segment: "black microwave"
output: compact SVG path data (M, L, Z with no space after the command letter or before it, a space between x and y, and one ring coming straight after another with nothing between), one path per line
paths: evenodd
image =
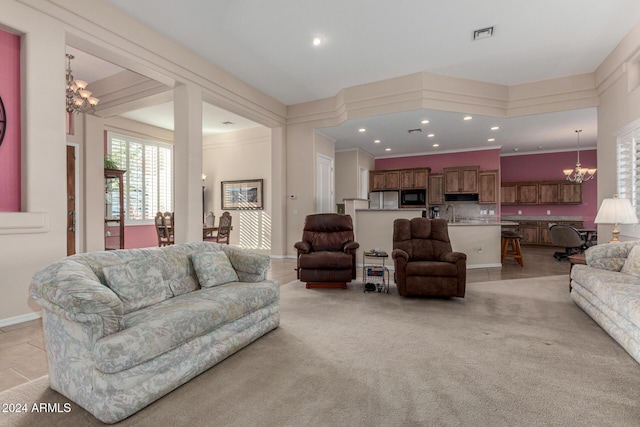
M400 204L403 206L426 206L426 189L413 189L409 190L400 190Z

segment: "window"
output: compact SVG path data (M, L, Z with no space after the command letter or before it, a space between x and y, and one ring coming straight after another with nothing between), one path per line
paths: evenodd
M107 151L111 158L127 171L124 177L124 186L125 220L129 225L139 223L148 223L154 219L156 212L173 211L173 146L165 143L148 141L133 137L109 132Z

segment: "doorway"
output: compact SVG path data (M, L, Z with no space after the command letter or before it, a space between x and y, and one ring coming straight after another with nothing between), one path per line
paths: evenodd
M316 166L316 213L330 213L335 212L334 207L334 201L333 176L334 170L333 165L335 161L331 158L317 153Z

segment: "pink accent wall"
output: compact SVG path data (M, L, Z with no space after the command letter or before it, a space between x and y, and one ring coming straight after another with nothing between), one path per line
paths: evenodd
M563 169L575 168L578 153L573 152L551 153L503 157L501 159L501 178L502 182L537 180L559 180L564 179ZM547 210L551 210L551 216L582 216L585 222L585 227L594 227L593 221L597 213L597 172L596 177L589 181L583 183L583 203L579 205L525 205L517 206L503 205L501 211L502 216L516 215L519 209L523 215L531 216L546 215ZM597 150L587 150L580 153L580 159L583 167L592 168L597 168Z
M20 77L20 37L0 30L0 93L5 109L7 118L6 133L0 149L0 211L7 212L21 212L21 158Z
M125 226L125 247L126 249L158 246L158 240L156 231L154 225L145 225L141 226Z
M431 167L431 173L438 173L442 172L444 167L471 166L479 165L481 170L493 170L500 169L500 149L491 149L493 150L472 151L466 152L424 155L405 157L378 159L375 160L375 169L379 170L398 169L420 167Z

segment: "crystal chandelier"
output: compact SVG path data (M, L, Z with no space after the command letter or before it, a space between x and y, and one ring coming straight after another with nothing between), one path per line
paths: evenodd
M578 136L577 155L577 161L575 169L566 169L563 171L566 176L566 180L577 183L581 183L590 179L594 178L597 169L593 168L593 169L582 168L580 161L580 134L583 130L575 130Z
M77 113L81 112L94 111L95 107L98 103L99 99L91 96L92 92L86 89L88 85L88 83L84 81L74 79L71 69L71 61L75 57L70 54L66 54L67 61L66 78L66 109L67 113Z

